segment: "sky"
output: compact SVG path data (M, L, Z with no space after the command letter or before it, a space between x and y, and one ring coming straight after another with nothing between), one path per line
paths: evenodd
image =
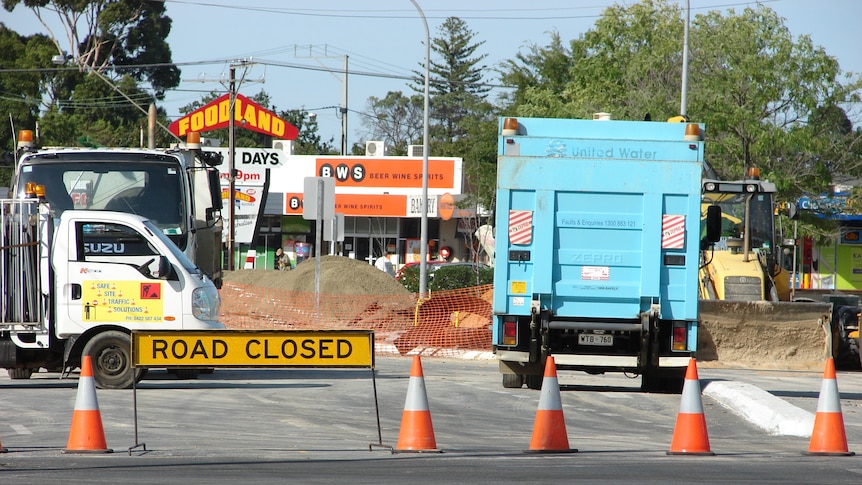
M426 31L421 17L412 0L316 0L304 3L279 0L164 0L173 27L168 38L174 60L182 69L181 84L168 93L161 105L172 119L181 117L180 109L212 91L226 93L230 67L234 64L239 82L238 92L250 98L264 89L277 110L302 109L317 116L321 138L341 147L342 124L338 107L342 105L345 88L347 92L347 130L348 146L369 138L362 120L371 96L382 98L390 91L402 91L406 96L414 93L405 77L424 72ZM438 28L447 17L460 17L474 33L474 42L484 42L475 53L488 55L483 61L487 83L500 84L494 68L532 44L547 45L550 31L558 31L565 42L591 30L604 9L613 4L631 5L637 1L583 0L574 3L570 0L414 0L423 11L431 39L439 35ZM760 0L783 17L793 36L810 35L814 43L839 61L842 70L862 74L862 57L858 46L862 45L862 0ZM10 13L0 9L0 22L22 35L45 31L31 11L20 6ZM759 2L738 0L690 0L691 16L711 11L733 9L738 12ZM343 72L346 55L349 76L345 79ZM491 97L501 93L504 87L492 90Z

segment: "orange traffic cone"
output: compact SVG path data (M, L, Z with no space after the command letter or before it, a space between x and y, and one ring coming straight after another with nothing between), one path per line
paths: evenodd
M109 453L113 451L107 447L96 395L90 356L83 356L75 404L70 432L65 453Z
M673 438L668 455L714 455L710 448L706 424L701 397L701 392L695 359L691 358L686 372L682 395L680 409L676 422Z
M554 357L549 355L546 362L538 409L536 415L530 447L526 452L557 453L577 452L579 450L570 448L566 430Z
M808 452L803 454L825 456L854 456L855 452L849 452L846 437L843 416L840 406L840 401L833 358L828 358L826 364L821 388L818 401L818 405Z
M395 451L411 451L415 452L430 451L436 451L436 444L431 417L428 405L423 373L419 355L415 355L412 364L406 400L403 412L399 436Z

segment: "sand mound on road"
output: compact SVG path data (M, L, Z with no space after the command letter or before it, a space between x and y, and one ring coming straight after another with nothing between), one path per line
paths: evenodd
M320 262L320 294L367 295L406 295L410 293L406 288L389 275L364 262L340 256L322 256ZM230 283L291 291L315 293L316 258L312 258L299 264L295 269L288 271L266 270L259 269L247 270L225 271L224 281Z

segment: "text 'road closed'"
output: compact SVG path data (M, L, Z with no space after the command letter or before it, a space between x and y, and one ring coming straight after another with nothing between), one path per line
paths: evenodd
M178 366L211 367L373 367L373 353L374 339L372 331L266 331L262 332L250 331L157 331L153 332L135 331L132 336L132 350L134 365L138 367L174 367Z

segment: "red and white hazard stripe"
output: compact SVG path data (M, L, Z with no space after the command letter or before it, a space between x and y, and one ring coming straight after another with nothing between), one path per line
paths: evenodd
M526 245L531 243L531 239L533 222L533 212L528 210L509 210L509 240L511 244Z
M662 243L661 247L664 249L680 249L684 248L685 229L685 215L662 215Z

